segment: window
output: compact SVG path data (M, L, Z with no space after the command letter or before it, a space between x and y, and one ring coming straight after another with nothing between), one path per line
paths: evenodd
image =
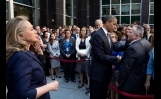
M66 0L66 15L71 16L71 0Z
M120 0L111 0L111 4L120 4Z
M149 20L150 18L149 24L154 24L154 15L150 15L149 18L150 16Z
M141 3L141 0L132 0L132 3Z
M115 16L117 19L117 24L120 24L120 16Z
M24 4L32 6L34 6L34 0L13 0L13 1Z
M72 25L71 24L71 17L67 17L66 15L66 26Z
M111 10L111 14L114 15L119 15L120 13L120 5L112 5Z
M102 6L102 15L109 15L110 13L110 6Z
M40 7L40 0L37 0L37 5L39 9Z
M129 15L130 13L130 5L121 5L121 15Z
M8 2L6 2L6 21L10 20L9 19L9 9Z
M131 23L132 23L136 21L140 21L140 16L131 16Z
M150 0L150 2L154 2L154 0Z
M27 16L29 20L31 23L32 25L34 21L34 12L32 8L23 6L21 5L14 4L13 7L14 5L14 17L15 17L19 15L23 15Z
M121 0L121 4L130 3L130 0Z
M76 3L77 5L77 0L73 0L74 4L73 2L73 13L75 18L76 16L77 11L76 10L77 8Z
M132 4L131 13L132 14L140 14L140 4Z
M130 23L130 16L121 16L121 24L125 24L123 23L128 24Z
M102 0L102 5L110 4L110 0Z
M154 3L151 3L150 6L150 14L154 14Z
M38 8L38 12L37 15L38 13L37 17L38 15L37 21L38 19L38 23L40 26L40 10Z

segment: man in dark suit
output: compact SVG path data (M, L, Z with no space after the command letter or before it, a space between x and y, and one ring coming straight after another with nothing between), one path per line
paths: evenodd
M118 88L123 91L129 93L133 94L137 94L141 93L144 85L146 74L146 63L145 65L146 59L145 54L146 52L143 45L142 46L141 40L143 32L143 27L141 26L134 25L131 30L127 33L128 37L128 41L130 41L131 42L128 48L125 50L124 55L124 56L121 61L121 68L119 77L117 83ZM131 98L124 96L120 94L119 97L119 99L131 99Z
M80 32L80 28L78 27L76 27L75 35L74 33L73 36L75 39L76 40L79 36Z
M108 86L110 82L112 75L112 64L120 61L120 56L111 56L112 48L112 42L110 37L109 32L114 31L115 28L116 30L117 18L115 16L111 15L108 15L104 18L103 23L103 27L96 31L92 38L90 42L92 47L92 60L89 73L90 79L90 99L106 99Z

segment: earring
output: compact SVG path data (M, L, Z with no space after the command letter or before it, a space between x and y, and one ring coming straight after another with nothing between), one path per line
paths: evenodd
M23 41L25 41L25 38L22 38Z

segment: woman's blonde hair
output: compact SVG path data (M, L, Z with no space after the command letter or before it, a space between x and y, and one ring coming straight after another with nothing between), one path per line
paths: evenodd
M26 16L18 16L16 17L11 19L7 22L6 27L6 64L8 60L11 56L12 56L14 52L20 51L24 51L25 49L26 42L25 41L20 39L19 36L19 35L23 34L25 29L24 22L29 20L28 19Z

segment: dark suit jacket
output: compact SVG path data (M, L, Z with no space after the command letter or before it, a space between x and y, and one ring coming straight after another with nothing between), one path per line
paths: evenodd
M29 51L25 51L27 52L15 52L8 61L7 65L6 74L7 75L6 80L7 81L6 84L8 89L7 98L8 99L35 99L37 94L36 89L38 87L40 87L46 84L46 78L45 74L43 70L42 64L36 56ZM48 91L46 94L42 95L39 99L50 99L50 96Z
M111 78L112 74L112 63L116 63L117 61L117 57L115 56L111 56L112 49L110 49L110 47L108 39L104 32L102 28L100 28L93 36L91 40L90 41L90 42L92 46L92 62L90 68L89 75L91 79L96 81L103 82L109 82Z
M122 58L121 65L120 76L119 74L118 82L121 86L119 88L124 91L129 91L133 92L140 91L144 84L146 75L146 65L144 64L145 62L145 50L140 40L133 42L126 50L124 53L124 57Z

